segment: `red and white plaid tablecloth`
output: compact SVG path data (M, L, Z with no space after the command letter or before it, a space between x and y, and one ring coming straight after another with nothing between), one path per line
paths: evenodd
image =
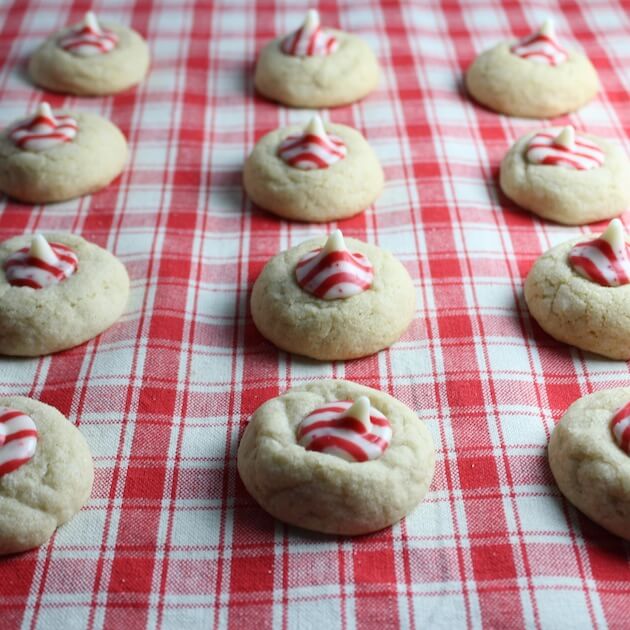
M630 154L630 17L622 2L458 0L433 1L319 0L324 23L362 34L377 53L384 71L380 89L359 104L324 112L331 120L352 125L366 135L384 166L387 182L382 198L362 215L338 224L345 232L393 251L409 270L418 292L417 318L399 343L376 356L346 363L317 363L278 352L255 331L247 305L252 284L270 256L330 227L287 223L251 206L241 188L241 164L259 136L278 126L306 120L309 113L271 104L255 94L252 79L256 53L267 40L297 26L308 4L300 0L198 0L0 0L0 125L5 125L46 97L53 105L86 109L111 118L128 136L132 155L122 177L95 196L51 206L25 206L2 198L0 205L0 239L41 229L74 231L113 251L124 261L132 279L131 300L122 320L99 338L72 350L42 359L0 359L0 393L29 395L57 407L82 429L95 456L96 480L90 504L41 549L0 561L0 626L4 628L326 628L629 628L630 546L594 525L562 499L548 469L545 446L555 423L573 400L589 392L629 384L628 363L603 360L552 341L530 319L522 295L523 280L537 255L582 230L547 224L518 209L498 191L498 162L514 139L538 123L498 116L471 103L462 89L462 72L477 53L500 39L525 35L552 13L562 41L583 47L598 70L604 88L596 101L563 120L620 143ZM411 406L430 429L437 447L437 471L426 501L402 523L379 533L359 538L325 537L284 526L267 516L245 492L235 468L238 439L250 415L262 402L292 386L321 377L340 377L380 388ZM131 25L149 39L154 59L149 77L137 88L113 98L82 99L42 93L28 82L23 65L34 48L51 31L79 19L92 5L101 16Z

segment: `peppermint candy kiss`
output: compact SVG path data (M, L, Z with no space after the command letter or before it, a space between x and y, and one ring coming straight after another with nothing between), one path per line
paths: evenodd
M8 135L15 145L21 149L37 152L47 150L61 144L72 141L77 134L78 126L76 120L66 115L54 116L49 104L44 102L39 105L35 115L23 122L19 123L10 130Z
M20 411L3 407L0 407L0 477L16 470L32 458L36 450L38 433L34 421L27 415Z
M85 14L83 24L73 29L66 35L59 40L58 45L64 50L78 56L84 57L100 55L107 53L114 49L118 42L118 37L114 32L107 30L101 28L94 13L90 11Z
M621 449L628 455L630 455L630 402L617 411L611 422L611 429L615 440Z
M529 162L535 164L558 166L570 169L581 170L588 170L599 167L603 164L605 159L604 152L593 142L582 136L576 136L574 128L566 125L562 130L552 129L534 134L526 148L526 157Z
M313 250L300 259L296 268L296 279L301 288L321 299L330 300L350 297L363 292L371 286L373 279L373 268L367 257L357 252L351 253L347 248L340 230L336 230L328 239L324 247Z
M312 9L307 11L305 19L302 26L297 30L286 37L281 44L281 50L286 54L296 56L325 56L333 52L337 49L338 45L337 39L332 35L323 30L320 25L320 19L318 11Z
M346 146L340 138L326 133L320 117L316 115L305 128L303 134L289 136L282 141L278 150L279 157L290 166L304 170L327 168L345 157L347 153Z
M78 266L78 259L75 253L68 247L59 243L48 243L44 236L38 234L33 237L30 248L25 247L8 256L3 266L7 280L12 286L21 287L29 287L33 289L41 289L59 283L73 274Z
M304 419L298 429L297 440L307 450L320 452L336 456L351 462L363 462L376 459L381 456L390 444L392 435L391 425L385 416L373 407L366 396L360 396L355 402L349 401L332 402L315 410Z
M556 37L553 23L551 19L547 19L537 32L520 40L509 49L512 53L522 58L538 63L554 66L564 62L568 57L567 51L559 44Z
M576 244L569 252L569 262L573 269L582 276L603 286L616 287L630 283L630 264L623 225L619 219L613 219L603 234L595 239Z

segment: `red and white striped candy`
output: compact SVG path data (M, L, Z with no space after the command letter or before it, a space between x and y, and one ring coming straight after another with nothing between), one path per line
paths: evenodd
M16 470L32 458L36 450L38 434L36 426L32 418L20 411L0 406L0 477Z
M296 269L296 278L300 287L319 298L327 300L346 298L361 293L370 287L373 281L373 268L368 258L359 252L351 253L345 245L341 231L337 229L328 239L324 247L313 250L304 256L298 263Z
M59 243L48 243L44 237L38 234L34 236L30 247L23 248L8 256L4 263L3 268L8 282L13 286L40 289L59 283L73 274L78 266L78 259L75 253L67 246Z
M576 244L569 252L569 263L577 273L603 286L616 287L630 283L630 262L628 258L628 252L623 225L619 219L613 219L603 234L595 239Z
M564 62L568 57L567 51L558 43L552 21L549 19L544 22L539 31L528 36L520 40L514 45L510 49L512 53L522 58L538 63L554 66Z
M316 115L305 128L303 134L289 136L282 141L278 150L279 157L290 166L305 170L320 169L327 168L345 157L347 153L346 145L339 137L327 134L320 117Z
M630 455L630 402L617 411L611 422L611 429L616 442L623 451L628 455Z
M73 29L58 41L58 45L64 50L78 56L84 57L105 54L114 49L118 42L118 37L114 32L104 29L100 26L94 13L90 11L86 13L83 24Z
M599 167L604 163L605 157L604 152L593 142L582 136L576 136L573 126L567 126L560 130L556 129L551 129L535 134L531 139L526 149L526 157L529 162L535 164L558 166L570 169L581 170L588 170Z
M40 103L35 115L16 124L9 132L9 137L18 148L33 151L43 151L64 143L73 141L79 128L75 119L66 115L54 116L48 103Z
M334 35L323 30L320 25L320 19L318 11L312 9L307 11L306 17L302 26L294 32L287 36L281 43L281 50L286 54L297 56L325 56L335 51L338 46L338 41Z
M344 401L332 402L315 410L304 419L298 429L297 440L305 449L334 455L351 462L363 462L376 459L382 455L391 442L392 432L391 426L387 418L371 405L368 397L362 396L355 401Z

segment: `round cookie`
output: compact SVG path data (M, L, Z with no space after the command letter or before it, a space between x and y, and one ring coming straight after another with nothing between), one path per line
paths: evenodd
M597 146L603 154L603 162L600 166L583 170L547 164L531 163L527 157L527 150L533 138L545 133L556 134L561 130L554 128L529 132L516 141L502 160L500 170L500 186L504 193L517 204L543 218L567 225L580 225L611 218L620 214L630 203L630 162L620 148L593 135L581 135L582 141L586 140Z
M259 206L279 216L293 220L313 222L325 222L353 216L369 207L382 192L384 176L378 159L364 137L356 130L344 125L326 123L324 133L338 138L345 144L346 152L344 157L324 168L300 169L285 162L279 154L279 148L288 137L304 132L297 125L275 130L265 135L256 145L245 163L243 176L245 189L250 198Z
M412 410L385 393L343 380L321 380L291 389L282 395L266 402L254 413L242 437L238 451L238 471L245 486L254 499L271 515L287 523L320 532L347 535L357 535L379 530L395 523L405 516L424 498L433 477L435 457L433 443L429 431ZM391 442L381 456L368 461L349 461L328 453L308 450L299 443L297 435L300 424L304 418L322 406L341 400L355 401L362 396L367 397L372 408L386 417L391 425Z
M617 412L630 402L630 388L617 388L584 396L571 405L556 427L551 437L548 450L550 467L560 490L574 506L603 527L626 540L630 540L630 455L624 451L616 441L610 424Z
M296 270L299 263L314 250L327 247L338 231L328 240L324 237L310 240L277 255L267 263L254 285L251 298L251 309L254 322L260 333L280 349L320 360L344 360L367 356L391 345L404 333L413 318L416 298L412 280L403 265L391 254L375 246L353 239L347 239L347 251L363 256L373 268L373 278L369 286L348 297L337 299L323 299L298 285Z
M301 29L288 37L294 36L299 32L305 33L305 28L310 19L313 23L312 29L323 36L337 40L335 49L325 54L288 54L283 51L283 43L287 36L272 40L262 49L256 66L255 77L255 86L260 93L270 99L294 107L320 108L344 105L360 100L376 88L379 81L379 68L377 60L369 46L360 37L334 29L321 30L319 26L319 17L312 17L312 10Z
M45 40L29 60L28 71L34 83L48 90L82 96L96 96L114 94L137 84L143 79L147 72L149 64L149 51L146 41L135 31L122 25L106 23L102 28L115 34L118 40L115 46L107 52L90 56L81 56L63 48L59 43L71 34L85 28L88 16L85 22L67 27L55 33Z
M502 42L479 55L468 69L465 76L466 87L473 98L480 103L497 112L513 116L537 118L549 118L575 111L592 99L600 88L596 71L587 57L580 52L566 50L564 59L552 65L535 61L529 56L520 56L511 51L514 47L526 44L540 37L553 40L554 46L558 47L552 27L549 35L545 36L544 31L550 28L547 22L539 33L519 42L512 41Z
M578 243L589 244L590 235L579 237L553 247L537 259L527 277L524 288L525 299L531 315L545 331L557 340L609 358L624 360L630 359L630 283L619 286L604 286L580 273L576 267L570 263L569 257ZM611 225L620 226L619 219L614 219ZM610 228L597 240L601 241ZM625 238L622 231L621 240Z
M96 336L111 326L121 315L126 305L129 293L129 278L123 264L111 253L76 235L68 234L51 234L46 236L51 243L64 245L72 250L78 261L76 271L61 281L38 289L28 286L16 286L9 283L7 263L8 258L23 248L32 247L32 236L22 235L0 243L0 354L16 356L41 356L76 346Z
M90 496L94 475L92 457L88 446L80 431L55 408L26 397L0 398L3 437L15 436L17 428L26 428L37 432L36 443L33 437L22 437L16 451L16 441L0 440L0 555L22 552L39 546L47 542L58 527L72 518L83 506ZM15 469L16 456L22 455L25 448L31 448L30 458ZM6 421L14 410L26 415Z
M30 203L50 203L70 199L95 192L106 186L122 172L128 154L126 139L116 125L95 114L72 112L57 112L53 114L46 104L42 104L35 115L15 122L0 133L0 191L20 201ZM76 135L42 150L21 149L12 138L12 134L16 129L31 126L37 131L38 121L45 118L57 124L57 129L62 129L68 118L76 123Z

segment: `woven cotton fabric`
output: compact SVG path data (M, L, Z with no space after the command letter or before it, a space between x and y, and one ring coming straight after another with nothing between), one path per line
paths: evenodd
M93 196L50 206L28 206L0 198L0 239L35 231L72 231L111 250L125 262L133 283L126 315L102 336L77 348L42 359L0 359L1 395L28 395L58 407L85 434L94 456L97 477L90 503L41 549L0 560L0 624L4 628L232 628L236 629L505 628L628 628L629 546L580 515L560 495L547 464L546 445L552 429L570 403L584 394L630 383L627 363L601 359L555 342L530 319L523 297L523 281L535 258L551 246L588 230L548 224L517 208L498 191L498 165L513 140L540 123L499 116L472 103L463 90L462 73L477 54L501 39L525 36L552 14L562 43L583 48L597 68L603 88L597 99L575 114L555 120L613 140L630 152L630 4L608 0L567 0L528 3L470 0L399 2L383 0L272 1L116 0L5 0L0 3L0 126L33 110L44 97L53 105L95 112L113 120L128 137L131 153L126 171L111 186ZM295 385L323 377L344 378L386 391L414 409L432 432L437 452L437 471L426 501L401 523L376 534L357 538L327 537L287 527L267 516L246 493L236 473L236 448L249 417L262 402ZM277 126L308 121L311 113L275 105L254 93L253 70L257 52L269 39L296 29L307 7L318 5L324 24L361 34L375 51L384 71L379 89L360 103L323 112L324 118L358 128L373 146L386 171L385 193L364 214L328 227L284 222L249 204L241 185L242 164L257 139ZM350 362L318 363L279 352L256 333L247 304L252 285L267 260L278 251L334 228L394 252L412 275L418 296L415 320L399 343L375 356ZM139 87L116 96L90 99L40 92L25 77L24 63L43 38L92 9L103 19L130 25L148 38L152 53L151 73Z

